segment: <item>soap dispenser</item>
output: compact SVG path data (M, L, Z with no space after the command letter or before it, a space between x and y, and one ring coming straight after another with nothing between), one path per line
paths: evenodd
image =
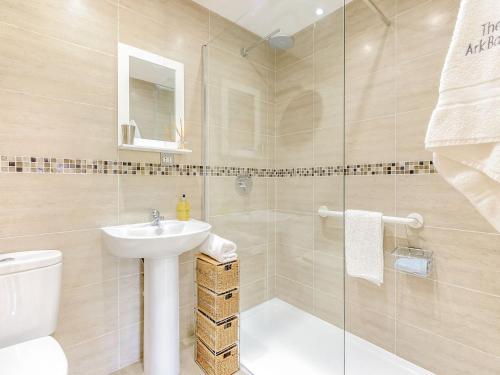
M178 203L176 211L177 211L177 219L181 221L186 221L190 220L190 205L186 198L186 194L182 194Z

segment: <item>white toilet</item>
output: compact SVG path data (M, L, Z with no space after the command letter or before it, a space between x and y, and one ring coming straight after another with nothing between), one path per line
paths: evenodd
M57 323L60 297L62 265L62 255L60 251L52 250L42 250L0 254L0 375L68 375L67 359L59 343L50 335L55 331Z

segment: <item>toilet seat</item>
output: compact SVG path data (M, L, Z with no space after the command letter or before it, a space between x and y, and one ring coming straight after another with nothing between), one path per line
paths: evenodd
M0 374L5 375L68 375L68 365L66 357L59 343L52 336L47 336L0 349Z

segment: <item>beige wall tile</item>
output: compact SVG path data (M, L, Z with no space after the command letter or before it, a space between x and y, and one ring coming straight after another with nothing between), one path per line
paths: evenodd
M422 109L403 113L397 113L396 118L396 160L401 161L426 160L432 160L432 153L425 150L425 138L433 108L426 108Z
M316 51L344 44L344 9L340 7L339 9L316 22L315 27L315 51Z
M397 215L401 216L405 216L413 212L418 212L424 217L426 226L479 231L495 233L494 229L477 211L467 199L450 185L439 175L417 175L413 176L397 176Z
M293 35L294 39L294 44L292 48L285 50L276 50L276 69L280 70L292 64L296 63L305 58L312 55L314 46L314 32L315 28L314 25L311 25L298 32Z
M438 98L440 78L444 63L446 50L409 61L398 65L397 80L398 93L397 94L397 112L405 112L428 107L435 107Z
M276 278L276 296L280 299L294 306L307 312L313 313L314 309L313 300L313 288L304 285L278 275Z
M411 12L406 12L397 17L395 26L398 34L397 47L398 58L400 61L414 59L421 56L442 50L447 50L450 42L457 15L460 2L459 0L441 0L426 2L419 6L413 8Z
M98 228L93 230L86 230L39 235L34 236L12 237L0 239L0 253L46 249L56 249L62 251L63 257L63 266L62 289L70 289L98 283L117 278L118 274L118 259L113 256L101 246L101 232Z
M240 288L240 311L243 312L249 309L266 301L267 300L266 285L266 279L245 285Z
M395 134L395 116L391 116L378 118L357 122L351 122L346 125L345 143L346 159L346 164L373 163L379 163L383 161L391 161L395 160L395 144L394 140Z
M75 4L71 2L62 2L55 0L37 0L26 2L21 2L13 0L6 0L1 3L0 21L14 25L25 29L97 50L110 54L116 54L117 6L107 1L87 0Z
M469 375L473 374L490 375L497 374L500 363L500 359L478 350L430 333L400 322L397 323L397 355L402 357L424 368L441 375Z
M433 1L431 0L396 0L397 15L398 14L410 10L413 8L428 2Z
M118 330L64 350L69 362L69 373L72 375L86 375L90 374L97 375L107 375L119 368L119 335Z
M117 198L118 178L114 176L92 175L68 175L4 174L0 176L3 199L0 204L3 214L0 220L0 237L37 234L83 229L99 228L108 225L117 224Z
M119 324L121 328L143 321L144 317L143 315L144 305L143 295L144 285L144 278L142 274L138 274L125 277L119 279L119 313L120 319Z
M397 280L397 319L402 322L430 331L434 333L499 357L500 353L500 297L489 295L436 282L431 280L414 277L409 275L399 274Z
M194 304L195 288L195 262L188 262L179 264L179 305L181 306Z
M382 25L382 21L378 15L369 8L366 5L363 0L354 0L345 6L345 32L347 36L357 34L371 28ZM396 9L396 0L378 0L376 4L385 15L390 18L394 16Z
M268 268L267 270L268 256L268 245L266 244L254 248L238 249L240 261L240 285L247 285L267 278Z
M313 250L301 248L290 245L285 245L278 243L276 250L276 271L278 276L281 276L307 286L313 287L314 283L313 277L314 273L313 268Z
M300 61L281 70L276 72L276 99L278 102L289 101L304 95L306 93L311 91L313 87L314 76L313 72L314 68L312 56Z
M344 253L344 231L343 220L339 218L321 218L319 215L314 218L315 222L314 229L314 247L315 251L321 252L339 257L343 257Z
M0 129L0 147L3 155L27 155L46 156L64 158L73 158L115 160L117 156L116 139L116 113L115 109L92 106L44 98L5 90L1 90L0 110L3 118L3 125Z
M278 102L276 109L276 132L278 136L294 133L313 130L314 109L313 111L314 96L312 91L308 91L303 96L291 98L289 101Z
M308 167L313 164L313 148L314 150L313 139L314 135L312 131L307 132L303 132L276 137L276 157L275 162L277 168L285 168Z
M185 305L180 308L179 313L179 320L180 318L179 326L181 342L184 339L192 337L194 335L195 313L194 305Z
M0 88L12 90L29 94L54 98L106 107L116 107L116 57L106 55L34 33L6 24L0 24L0 37L2 41L0 48ZM27 55L27 50L31 52Z
M120 368L128 366L140 360L142 356L143 352L142 348L143 342L143 323L139 323L120 329Z
M278 211L276 217L276 240L278 244L300 247L306 249L313 249L313 224L314 218L312 213L304 213L294 212Z
M344 300L344 261L343 257L332 256L322 252L315 251L314 256L314 289L335 297L338 300Z
M323 293L316 289L314 289L314 315L325 321L334 325L339 328L344 329L344 303L343 299L338 299L328 294Z
M313 210L313 188L314 180L309 177L294 177L290 178L279 178L276 182L276 196L277 208L280 210L302 212L311 213Z
M388 175L377 175L373 176L345 176L345 203L346 209L353 209L379 211L388 216L393 216L396 210L395 203L395 177Z
M102 283L76 288L68 289L62 291L58 326L54 336L62 346L66 349L85 341L90 340L114 331L118 328L118 283L116 279Z

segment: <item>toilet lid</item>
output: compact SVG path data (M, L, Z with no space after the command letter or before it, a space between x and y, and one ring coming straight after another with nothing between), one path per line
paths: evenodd
M48 336L14 345L0 349L0 375L68 375L68 366L66 357L59 343L52 337Z

